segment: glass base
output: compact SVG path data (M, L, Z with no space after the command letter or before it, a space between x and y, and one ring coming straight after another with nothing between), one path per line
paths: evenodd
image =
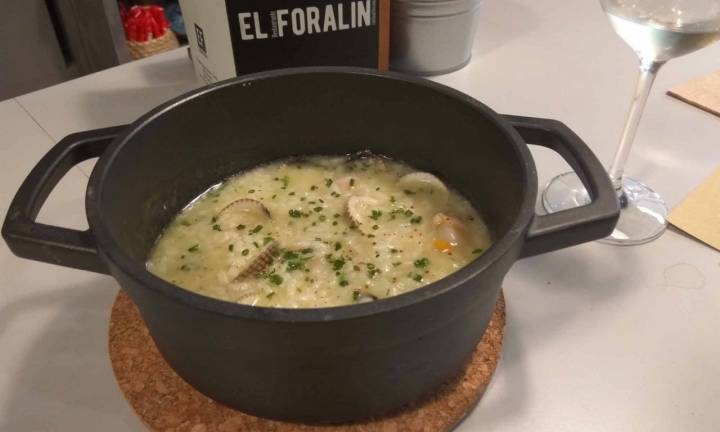
M618 245L636 245L649 242L659 237L665 230L668 210L662 198L655 192L645 185L633 179L625 177L622 183L623 194L620 198L621 209L619 221L610 237L598 241L604 243ZM569 172L556 177L549 182L543 193L542 199L545 210L550 213L589 204L590 200L586 191L580 180L575 173Z

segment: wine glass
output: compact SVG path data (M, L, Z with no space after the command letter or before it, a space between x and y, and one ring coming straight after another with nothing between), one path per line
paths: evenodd
M601 242L622 245L630 245L646 243L660 236L665 229L668 210L661 196L639 181L623 176L624 170L644 107L656 75L661 66L669 60L698 50L720 38L720 0L599 0L616 33L638 54L640 62L640 72L636 89L619 145L608 173L617 192L621 211L618 223L613 233ZM580 180L572 173L565 173L554 178L547 186L543 194L543 206L550 213L587 204L590 199Z

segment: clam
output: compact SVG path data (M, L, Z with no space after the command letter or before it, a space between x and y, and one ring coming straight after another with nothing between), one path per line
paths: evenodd
M438 213L434 216L432 221L435 227L436 237L433 244L435 248L441 251L446 252L452 248L456 247L466 241L468 235L467 228L464 223L457 218L442 213Z
M257 275L263 271L269 266L271 265L275 257L277 250L277 243L273 241L257 250L257 251L247 262L234 281L238 281L248 277Z
M235 226L242 224L247 226L267 220L272 218L268 209L260 202L256 200L248 198L241 198L225 206L217 215L218 221L224 226Z
M348 200L346 206L346 211L347 217L351 220L352 224L362 232L366 234L372 232L369 221L373 209L377 209L378 201L374 198L367 196L351 196Z
M378 298L371 294L361 294L356 302L361 303L367 303L378 300Z
M398 181L398 186L406 190L414 192L424 192L432 194L436 194L442 197L447 196L448 192L447 188L441 180L432 174L425 172L412 172L401 177Z
M336 192L341 193L349 193L358 188L359 186L356 176L349 175L340 178L334 181L333 186Z
M240 282L234 282L229 285L227 289L228 295L232 298L238 303L245 303L245 300L253 296L256 296L262 293L262 288L249 286Z
M367 303L378 300L379 298L373 294L368 291L367 288L363 288L355 292L354 297L355 295L355 301L358 303Z

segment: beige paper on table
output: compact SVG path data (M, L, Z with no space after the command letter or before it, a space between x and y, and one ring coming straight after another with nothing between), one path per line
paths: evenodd
M668 220L671 224L701 241L720 251L720 168L718 168L678 206L670 213Z
M720 116L720 70L707 75L701 76L690 81L679 85L671 89L668 94L690 104L713 114Z

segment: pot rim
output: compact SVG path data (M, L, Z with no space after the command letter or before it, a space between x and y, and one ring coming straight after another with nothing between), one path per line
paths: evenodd
M400 309L441 295L471 280L510 252L515 242L524 242L523 238L533 217L537 190L537 176L534 161L526 144L515 129L495 111L472 97L450 87L421 78L393 72L351 67L329 67L321 66L273 70L251 74L223 81L196 89L165 102L134 121L111 145L100 158L91 175L86 198L86 208L89 226L97 241L98 250L113 270L118 269L146 289L190 307L225 316L251 320L312 323L337 321L359 318ZM100 211L106 179L116 157L137 133L157 118L189 101L226 88L238 85L249 85L255 81L302 74L336 74L359 75L399 81L421 86L453 98L467 105L489 120L509 137L519 162L522 180L526 186L521 199L520 208L511 226L503 237L497 239L487 251L461 269L437 281L411 291L374 302L323 308L279 308L245 305L217 299L192 292L159 278L148 271L144 262L139 262L124 252L112 235Z

